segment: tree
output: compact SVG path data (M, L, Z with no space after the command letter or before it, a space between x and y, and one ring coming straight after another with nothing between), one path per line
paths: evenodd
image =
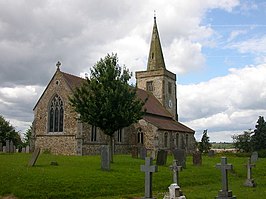
M19 134L11 124L7 121L5 119L1 114L0 117L0 141L4 146L7 140L11 141L12 140L15 146L17 146L22 143L21 139Z
M254 134L252 135L251 140L253 150L258 150L266 149L266 122L264 121L264 117L261 116L260 115L256 125L255 126Z
M244 131L243 134L237 135L232 136L233 140L233 144L235 148L239 151L243 152L247 152L247 153L252 151L251 134L253 133L250 128L250 130L248 131Z
M75 90L73 96L70 97L70 103L76 112L80 114L79 120L98 127L103 131L103 133L109 136L109 145L111 148L111 161L113 161L113 139L112 139L114 132L128 126L142 118L143 114L142 108L145 103L136 97L136 87L130 86L128 82L132 75L124 66L123 70L118 64L118 59L117 54L107 55L104 59L100 59L92 68L90 78L87 78L83 85Z
M24 137L25 137L24 140L24 144L25 146L30 145L31 138L32 134L32 124L26 131Z
M203 135L201 139L201 143L200 141L198 147L200 152L203 153L208 153L208 152L211 148L211 146L208 135L207 134L207 130L204 130L203 133Z

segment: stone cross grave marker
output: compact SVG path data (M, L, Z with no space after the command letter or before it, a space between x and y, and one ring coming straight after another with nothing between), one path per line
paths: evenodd
M140 158L144 160L145 160L145 159L147 156L147 149L144 147L140 147L140 151L139 149L140 154Z
M178 164L176 160L173 160L173 165L170 166L170 168L173 172L173 183L177 183L175 184L179 185L179 173L182 169L182 166L178 166Z
M10 144L9 140L6 140L6 153L10 153Z
M110 147L107 145L102 145L101 148L101 168L102 170L106 170L109 171L110 169Z
M251 158L251 162L253 162L253 163L257 161L258 159L258 151L257 153L256 151L252 153Z
M158 170L158 166L156 165L152 165L152 158L150 157L146 157L145 160L145 165L141 165L141 171L144 172L145 172L145 197L142 199L153 199L152 194L152 173L157 172Z
M173 152L174 158L176 161L177 159L178 166L182 166L182 168L186 168L186 157L185 150L179 149L175 149L171 152Z
M222 157L221 159L221 163L218 163L215 167L221 170L222 180L222 189L218 192L218 196L214 198L219 199L236 199L236 197L232 195L232 191L230 190L228 190L228 170L232 170L233 168L232 164L227 164L227 159L226 157Z
M245 166L247 169L247 178L244 184L244 186L251 187L255 187L256 185L254 181L254 179L252 179L252 173L251 169L256 166L253 164L251 164L251 160L252 159L248 158L248 161L246 165Z
M159 150L157 155L156 164L156 165L160 165L161 166L166 164L167 160L167 151L163 150Z
M35 148L35 149L29 162L28 165L29 166L31 167L34 166L39 156L40 152L40 148Z
M202 155L200 151L197 151L193 153L193 165L197 166L202 165Z

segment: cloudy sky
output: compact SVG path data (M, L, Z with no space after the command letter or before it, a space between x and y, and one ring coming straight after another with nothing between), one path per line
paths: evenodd
M109 53L114 52L118 54L120 64L124 64L133 72L146 69L146 65L153 22L154 9L156 10L157 22L167 69L177 74L178 111L180 121L186 124L195 130L197 140L201 138L203 130L207 128L211 141L231 141L231 135L253 128L259 116L266 116L266 2L261 1L243 0L170 0L166 1L156 0L136 0L132 1L114 0L19 0L6 1L0 0L0 113L18 130L24 132L29 126L33 119L32 109L56 70L55 64L59 59L62 63L61 70L70 73L81 76L89 72L91 66L102 57Z

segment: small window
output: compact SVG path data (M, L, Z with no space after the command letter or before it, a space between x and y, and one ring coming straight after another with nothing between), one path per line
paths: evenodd
M122 129L119 129L117 132L117 142L121 143L122 141Z
M179 134L177 132L176 137L176 148L180 147L179 146Z
M138 129L137 138L138 138L138 142L139 144L143 144L144 142L143 135L143 131L142 133L141 129Z
M164 136L164 147L167 147L168 145L168 133L165 133Z
M172 94L172 83L170 82L168 82L168 93L171 94Z
M146 90L149 91L153 91L153 81L150 81L146 82Z
M151 57L153 60L154 56L154 53L152 51L152 55Z
M91 141L94 142L98 139L96 139L97 137L97 127L93 125L92 124L91 131Z

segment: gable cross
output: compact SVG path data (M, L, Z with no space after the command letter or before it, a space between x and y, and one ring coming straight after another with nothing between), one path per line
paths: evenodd
M145 165L141 165L141 171L144 172L145 172L145 199L152 199L152 173L157 172L158 170L158 169L157 165L152 165L152 158L150 157L146 157L145 160Z
M178 166L178 162L177 160L173 160L173 165L170 166L170 168L173 172L173 183L179 184L179 173L182 169L182 166Z
M56 64L57 68L57 70L60 70L61 62L59 60Z

